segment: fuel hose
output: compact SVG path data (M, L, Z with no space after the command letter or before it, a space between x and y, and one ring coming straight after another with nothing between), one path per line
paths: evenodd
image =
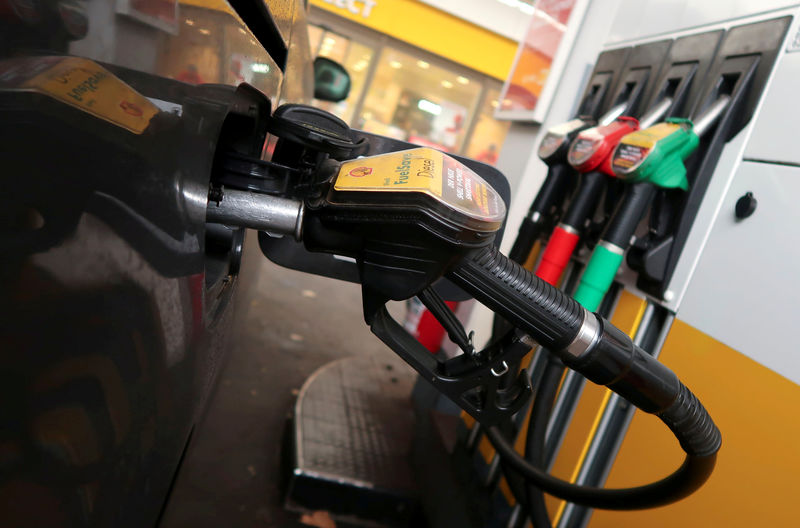
M525 448L525 459L537 467L545 467L544 449L546 436L546 432L551 410L554 404L564 369L563 364L554 357L550 356L547 360L542 378L536 393L529 420ZM529 517L534 528L549 528L551 524L541 489L529 483L526 492ZM543 353L543 348L539 353Z
M524 263L536 241L544 235L544 231L551 225L548 221L556 207L563 203L571 183L574 178L573 170L568 164L556 164L549 167L548 173L519 229L517 236L509 253L509 258L520 263Z
M595 211L607 179L606 175L598 171L592 171L581 175L581 183L560 223L553 231L549 241L542 255L542 259L535 274L551 284L557 284L563 273L578 243L587 220L591 218Z
M494 247L484 247L468 253L448 269L447 276L481 302L558 356L564 364L593 382L607 387L643 411L657 415L675 435L687 456L683 464L672 475L651 484L632 488L610 489L581 486L554 477L522 457L495 427L489 428L486 434L504 460L545 492L568 501L594 508L628 510L661 506L684 498L700 487L712 473L721 440L720 432L704 407L672 371L635 345L627 335L597 315L587 311L576 301L504 256Z

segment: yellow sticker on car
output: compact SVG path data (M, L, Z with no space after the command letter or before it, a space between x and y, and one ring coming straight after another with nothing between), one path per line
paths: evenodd
M0 63L0 88L5 90L34 92L43 94L136 134L141 134L148 127L151 119L160 111L155 105L120 79L94 61L78 57L38 57L31 59L17 59Z

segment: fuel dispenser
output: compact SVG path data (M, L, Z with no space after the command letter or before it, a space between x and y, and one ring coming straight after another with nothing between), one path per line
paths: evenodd
M579 235L593 214L599 200L599 191L596 187L603 185L607 176L614 176L612 165L612 155L621 137L634 130L637 124L629 120L609 129L586 131L577 137L569 149L568 159L587 179L590 184L585 192L579 191L560 225L556 227L544 252L536 274L552 283L559 280L571 257L580 239ZM651 110L641 119L645 128L663 116L688 111L700 88L703 70L710 62L722 32L708 34L680 38L670 48L664 66L655 80L648 105ZM552 433L546 451L549 457L553 457L558 441L569 422L569 415L580 392L582 381L569 373L564 382L553 421ZM603 295L591 297L585 289L575 293L575 299L590 309L598 311ZM698 48L705 51L698 55ZM612 201L611 206L617 205Z
M682 215L687 203L693 203L695 215L700 203L688 198L703 193L709 182L725 142L735 135L728 127L735 121L737 133L751 115L743 108L752 108L761 95L764 86L755 79L765 79L774 63L777 49L786 29L786 17L780 17L773 20L731 28L723 37L717 54L709 64L705 81L693 87L696 95L691 114L695 133L701 132L696 151L685 162L688 190L661 190L657 192L647 221L639 229L646 228L627 252L627 266L638 274L623 275L626 287L639 288L657 297L661 303L673 305L675 284L656 287L657 282L651 279L644 265L643 255L649 254L650 273L663 277L664 269L653 256L659 253L657 239L664 243L660 250L666 250L667 240L673 240ZM608 476L633 413L629 406L612 395L603 404L597 417L598 427L585 445L589 456L575 469L575 481L587 485L601 485ZM657 302L648 303L635 339L657 353L659 349L670 348L669 337L678 323L672 324L673 316ZM565 504L559 510L555 523L559 526L585 526L592 514L592 510L573 504ZM634 172L639 148L648 149L649 145L634 139L630 160L622 159L628 147L620 147L617 164L622 172ZM686 132L677 132L673 145L687 144ZM675 126L689 127L674 123L660 128L662 132L676 131ZM600 523L607 522L607 516L601 515ZM702 34L692 37L698 39L712 34ZM692 48L701 49L697 40ZM642 162L640 170L649 172ZM684 230L688 219L684 218Z
M627 178L635 185L642 180L649 179L660 182L661 189L672 187L687 187L686 182L676 181L675 176L685 172L684 162L708 131L713 130L716 137L719 121L724 122L726 115L730 115L731 87L737 76L714 83L712 78L704 75L712 61L723 32L716 31L679 38L674 44L668 63L659 80L659 91L662 97L667 90L676 95L672 100L665 98L666 115L687 115L692 107L696 107L693 117L695 121L694 135L687 130L691 127L685 119L672 118L665 123L639 133L639 139L656 134L663 140L650 145L647 154L653 154L641 159L642 163L630 160L630 165L625 168L625 157L632 158L631 147L622 144L615 150L613 158L609 155L609 165L617 164L614 175L620 177L616 172L635 172L634 164L640 168L640 176ZM628 224L627 233L618 232L620 240L626 238L625 245L629 242L648 206L644 211L631 215L623 213L611 220L611 225L606 227L606 234ZM593 282L596 264L590 264L590 268L584 273L583 284L576 293L576 297L596 309L604 295L586 284ZM651 225L663 225L664 212L658 201L677 199L684 191L662 191L658 193L657 201L651 216ZM579 519L586 521L588 509L575 504L568 504L566 509L558 510L563 516L558 520L565 526ZM636 209L630 206L643 197L631 198L630 194L639 195L641 191L631 192L620 206L622 211ZM662 313L648 316L654 326L665 321ZM547 431L551 441L548 447L551 457L557 446L557 439ZM653 339L657 334L650 329L642 339L657 346ZM700 101L703 92L709 94L709 85L715 85L712 98L707 95L705 102ZM535 405L531 415L531 424L541 425L541 420L537 421ZM601 242L595 250L599 256L606 252L605 244ZM629 260L631 268L636 267L636 256L632 250ZM698 155L689 159L689 171L697 163ZM589 458L585 464L590 467L596 464L594 458ZM553 400L542 406L550 409ZM597 481L582 480L595 486ZM633 133L631 139L635 144L637 134ZM731 33L740 33L742 29L736 28ZM550 425L551 430L555 428L553 420ZM568 379L563 383L568 386ZM579 478L586 478L580 473ZM545 396L543 402L549 401ZM643 202L648 203L646 196ZM607 408L614 407L610 403ZM653 176L643 176L648 173ZM537 393L537 399L541 389Z
M275 158L283 164L267 167L264 176L271 188L292 191L212 188L207 214L208 222L259 229L261 249L268 257L300 269L361 283L365 321L375 334L428 381L480 423L505 464L523 477L527 492L514 491L518 500L539 526L550 522L538 493L545 492L584 509L559 514L556 523L570 522L588 508L625 509L651 508L678 501L701 487L713 470L722 436L699 401L671 372L595 311L615 274L626 246L659 188L691 189L692 178L685 179L684 161L702 143L700 137L715 124L715 138L724 123L733 123L732 110L750 85L724 73L696 107L695 123L674 116L660 124L632 132L635 122L620 117L606 132L622 141L604 150L601 163L591 164L597 143L585 132L572 143L573 164L591 170L603 164L628 183L627 192L609 222L586 269L574 300L499 252L496 244L505 216L505 200L489 180L498 176L481 165L424 148L407 148L403 143L351 130L326 114L297 107L278 109L269 130L280 138ZM659 417L675 435L686 454L685 462L671 475L649 485L632 488L605 489L592 482L571 482L551 475L546 468L552 457L547 433L548 412L556 395L543 390L561 376L546 375L536 395L526 456L517 453L503 429L525 405L533 392L526 370L515 372L512 367L536 344L555 355L546 372L554 373L563 365L614 392L620 400ZM392 318L384 306L390 300L401 300L417 294L434 313L463 353L449 360L433 356ZM468 333L444 304L444 299L465 293L477 298L514 327L479 351ZM675 60L666 70L683 68L683 73L652 89L654 118L682 113L689 93L696 93L698 62ZM744 77L753 75L765 62L754 61ZM611 266L606 252L620 247ZM557 402L550 423L559 415Z
M590 308L596 310L610 280L594 280L596 269L617 269L623 255L617 255L613 264L600 266L611 244L624 250L654 197L655 225L679 226L692 200L677 198L678 192L657 194L656 188L685 188L691 194L708 159L718 156L726 134L734 134L740 109L758 95L771 64L768 49L752 60L741 59L743 51L730 44L735 29L728 33L722 46L726 59L716 60L692 115L695 124L679 117L687 103L682 99L680 111L668 96L658 108L671 117L666 122L625 135L608 165L621 179L629 179L627 196L622 199L584 273L583 286L575 293L584 306L500 253L495 244L505 218L504 198L484 175L492 174L479 164L462 161L426 148L403 149L407 145L343 128L340 137L349 138L349 153L330 153L318 146L329 147L333 135L309 138L313 135L301 129L300 141L279 129L270 129L285 142L289 170L272 172L271 177L295 179L289 193L217 188L208 207L208 221L258 229L262 250L269 257L318 274L345 277L361 284L365 320L376 335L442 393L446 394L482 425L504 463L524 478L528 498L513 490L521 505L539 525L551 522L534 495L543 491L570 503L569 509L562 506L554 522L560 526L585 524L589 508L626 510L666 505L684 498L698 489L713 471L722 436L697 398L652 355ZM534 392L525 370L516 373L512 368L533 345L554 353L553 372L559 363L614 392L617 401L659 416L686 452L685 462L672 475L640 488L600 488L605 474L598 470L582 476L582 481L561 479L546 471L551 459L546 412L555 398L538 388L531 426L536 433L524 458L511 444L504 430ZM384 304L418 294L445 327L450 337L464 353L449 360L433 356L392 319ZM451 295L469 294L507 320L514 327L481 350L476 349L469 334L449 312L442 300ZM662 98L667 90L696 94L700 61L676 61L669 68L685 68L685 75L658 90ZM325 118L317 113L313 125L305 126L301 109L276 113L279 117L293 113L295 123L319 136ZM641 266L655 246L640 243L631 267ZM331 255L346 266L322 266L316 255ZM580 461L587 467L602 461L594 457ZM722 143L700 137L707 129ZM297 247L290 258L284 250L289 244ZM559 417L558 400L550 423ZM694 157L684 170L684 162L697 149ZM738 75L725 68L740 67Z
M566 162L566 151L577 133L593 125L596 118L605 111L608 120L612 120L625 111L631 95L638 94L642 91L634 87L628 90L627 95L617 94L616 88L630 53L630 48L621 48L616 50L607 51L600 54L589 82L584 92L575 118L551 128L541 141L537 152L539 157L548 167L548 173L520 227L508 257L521 264L526 261L536 241L552 229L555 221L560 215L560 209L573 184L570 167Z
M652 180L653 185L684 186L685 172L683 162L698 144L695 132L687 131L672 122L686 122L672 118L665 124L647 127L673 106L673 93L667 93L642 120L644 129L634 133L639 123L632 117L619 117L612 125L585 130L578 135L569 149L568 160L577 169L586 172L582 183L560 224L555 229L544 251L535 274L550 284L557 284L580 237L578 228L586 224L593 212L607 173L618 176L618 164L635 157L633 150L640 155L635 161L636 169L631 163L629 173L634 173L638 167L641 171L638 176L630 176L626 181ZM549 416L563 372L563 365L550 361L545 364L535 403L532 407L525 450L526 459L544 463L545 433ZM622 230L617 224L638 225L640 219L626 212L642 199L638 192L628 190L606 229ZM526 502L535 526L547 526L549 521L541 492L531 486ZM605 291L600 294L596 289L586 287L583 278L573 298L589 310L598 310ZM648 138L654 135L659 139L654 144L636 147L636 138L642 136ZM591 263L597 262L593 256L585 273L593 279L598 273ZM714 122L713 116L705 116L700 134ZM603 237L592 255L606 248L608 241ZM564 391L576 389L573 377L565 384ZM713 113L717 116L725 108L723 104L714 106ZM673 82L673 89L679 85ZM615 267L611 277L617 272Z

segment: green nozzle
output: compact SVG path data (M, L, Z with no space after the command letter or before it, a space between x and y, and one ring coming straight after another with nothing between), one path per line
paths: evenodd
M579 286L573 298L592 313L596 311L611 285L623 259L623 253L613 251L602 245L598 245L594 250L587 266L581 278Z
M672 188L689 189L684 162L699 144L699 137L694 133L692 123L689 119L679 118L669 118L664 122L624 136L614 153L612 168L617 176L629 182L649 182L662 188Z

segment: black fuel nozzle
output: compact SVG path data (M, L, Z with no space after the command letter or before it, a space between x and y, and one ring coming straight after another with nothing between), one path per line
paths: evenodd
M307 249L343 255L357 260L362 288L365 320L375 334L430 382L484 425L492 425L509 418L526 402L532 392L526 372L521 371L511 385L500 380L531 348L526 335L560 357L565 364L598 383L602 383L647 412L657 413L673 430L691 456L713 456L719 445L719 433L703 407L667 368L633 345L629 337L564 293L501 254L492 242L505 217L505 204L493 188L471 170L454 159L430 148L421 148L344 162L325 179L326 194L318 200L274 202L278 197L252 193L242 197L236 216L219 216L229 197L223 196L219 206L210 202L208 218L270 231L270 213L281 209L271 230L301 236ZM419 294L440 278L445 276L516 327L477 354L463 354L447 361L431 354L388 314L385 305L390 300L403 300ZM250 209L262 211L258 222L247 217Z

